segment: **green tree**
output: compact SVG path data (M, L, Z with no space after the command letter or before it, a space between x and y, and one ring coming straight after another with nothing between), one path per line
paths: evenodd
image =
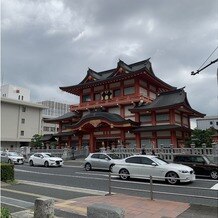
M36 148L36 147L41 148L43 145L42 140L41 142L42 136L38 134L36 134L32 137L31 142L32 146Z
M212 137L215 133L215 130L212 128L205 130L197 129L197 128L193 130L192 133L191 137L187 140L187 145L189 146L193 143L194 143L196 147L202 147L202 144L205 143L207 147L211 147L212 141Z

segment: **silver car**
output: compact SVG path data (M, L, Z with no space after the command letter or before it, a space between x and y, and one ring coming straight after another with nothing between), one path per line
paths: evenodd
M120 158L119 156L113 153L90 153L86 159L85 160L84 167L86 171L89 171L93 169L104 169L112 171L111 170L112 168L115 164Z
M23 155L20 154L16 152L2 152L1 155L1 162L5 162L11 164L24 164L24 159Z

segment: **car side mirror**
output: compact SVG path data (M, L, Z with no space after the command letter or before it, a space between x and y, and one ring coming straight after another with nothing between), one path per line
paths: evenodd
M157 164L153 162L152 165L153 166L157 166Z

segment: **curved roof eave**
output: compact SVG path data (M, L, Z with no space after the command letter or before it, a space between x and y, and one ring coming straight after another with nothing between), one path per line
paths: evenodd
M81 118L78 122L73 125L70 126L74 128L78 127L83 124L89 121L99 119L104 120L111 123L112 124L118 124L116 125L123 124L128 124L128 123L132 125L136 125L136 126L140 123L136 122L132 121L133 120L127 119L127 120L123 118L119 115L117 114L113 114L105 112L96 112L88 114Z

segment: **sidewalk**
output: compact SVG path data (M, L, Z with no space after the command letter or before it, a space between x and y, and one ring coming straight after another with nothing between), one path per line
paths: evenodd
M189 204L183 203L174 202L166 201L156 201L158 200L153 201L143 198L139 197L135 197L121 194L115 194L117 195L104 196L84 197L76 199L70 200L60 203L55 204L56 208L60 209L77 214L83 215L87 215L87 206L88 206L94 203L101 203L122 208L125 210L125 218L151 218L172 217L170 218L176 217L189 208Z
M60 218L85 218L87 215L87 207L95 203L99 203L103 204L117 207L121 208L125 210L125 218L216 218L218 215L218 208L206 206L198 205L191 205L187 203L176 202L163 200L154 200L152 201L148 199L140 197L132 196L121 194L114 194L116 195L100 196L91 196L72 199L59 202L55 202L55 211L58 212L55 217ZM19 217L28 218L33 218L33 211L29 210L22 211L12 214L12 218L21 218Z

